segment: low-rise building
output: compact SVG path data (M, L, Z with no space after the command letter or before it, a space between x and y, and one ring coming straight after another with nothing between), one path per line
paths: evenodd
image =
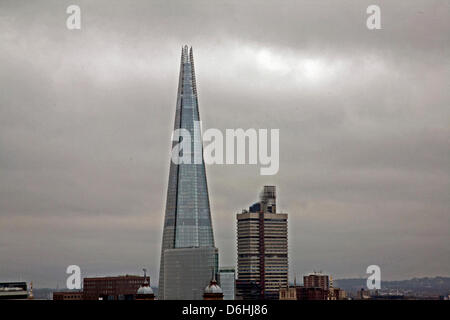
M103 277L84 278L83 283L83 300L134 300L136 292L146 280L150 283L150 277L146 276L145 277L133 275L123 275L125 276Z
M79 290L75 291L65 291L53 292L53 300L61 301L64 300L64 301L71 300L83 300L83 291Z

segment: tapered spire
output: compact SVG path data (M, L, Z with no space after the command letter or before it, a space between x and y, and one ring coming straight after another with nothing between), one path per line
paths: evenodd
M162 297L164 294L164 253L165 249L196 247L214 247L214 240L211 217L205 166L203 158L203 151L200 156L201 162L184 163L176 164L171 160L170 167L163 235L159 284ZM191 137L191 150L196 150L195 146L202 146L201 133L195 131L200 129L199 123L200 119L194 65L193 50L186 45L182 47L178 92L175 116L174 130L183 129L189 132ZM172 148L181 141L172 141Z

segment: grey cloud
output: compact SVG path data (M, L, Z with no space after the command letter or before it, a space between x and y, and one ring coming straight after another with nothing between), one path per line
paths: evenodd
M56 281L63 285L67 264L79 264L86 275L136 273L146 264L153 279L157 278L161 235L181 44L194 45L201 115L205 128L280 128L280 173L275 176L260 176L258 166L207 166L213 223L222 265L235 265L235 214L255 201L262 184L276 184L279 189L279 208L289 213L290 275L323 269L338 277L363 275L368 264L380 264L385 278L398 279L421 275L449 275L449 175L449 90L450 68L448 35L450 8L447 1L381 1L383 30L371 32L365 28L365 9L371 1L322 1L243 2L231 1L215 2L79 1L82 11L82 31L68 31L65 27L67 1L1 1L0 12L0 279L31 279L39 286L54 286Z

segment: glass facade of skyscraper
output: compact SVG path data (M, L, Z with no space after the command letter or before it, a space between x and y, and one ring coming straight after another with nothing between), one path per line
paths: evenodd
M223 292L223 300L235 300L235 287L236 283L235 279L236 277L234 268L228 267L230 268L221 268L219 269L218 278L219 284Z
M164 276L165 268L164 253L166 249L198 247L214 247L214 241L205 168L203 157L203 151L200 128L198 123L200 119L199 114L196 83L192 48L185 46L182 51L174 130L181 129L187 130L191 137L189 154L183 154L186 150L182 151L178 156L185 156L189 155L191 159L190 163L181 163L177 164L171 161L170 167L162 245L159 284L159 297L164 299L166 282L171 280ZM172 142L172 148L181 142L182 137L178 140Z
M217 248L211 247L197 247L193 248L184 248L166 249L164 253L164 259L165 263L164 268L165 283L164 294L164 299L177 300L202 300L203 296L204 290L209 283L217 269L218 259L218 252Z

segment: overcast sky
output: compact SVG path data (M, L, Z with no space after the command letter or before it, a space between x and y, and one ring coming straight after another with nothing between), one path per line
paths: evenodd
M13 280L33 281L36 287L65 287L67 265L80 265L83 276L137 274L147 266L154 286L157 282L162 232L181 48L183 44L193 45L201 115L204 128L280 128L280 170L276 176L261 176L257 165L209 165L207 172L214 232L222 266L236 265L236 214L256 201L263 184L277 185L279 210L289 213L289 269L291 280L313 270L324 270L336 278L365 276L367 265L379 264L383 280L405 279L417 276L450 276L450 79L450 6L448 1L225 1L157 1L0 1L0 281ZM81 30L66 29L66 7L73 3L81 6ZM368 30L366 9L369 4L380 4L382 30Z

